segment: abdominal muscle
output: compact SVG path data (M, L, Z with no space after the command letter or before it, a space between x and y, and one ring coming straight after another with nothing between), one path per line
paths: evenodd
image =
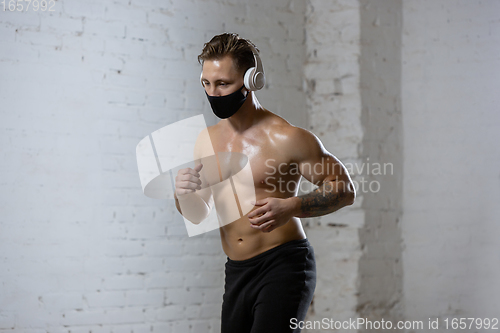
M224 252L231 260L246 260L277 246L293 240L304 239L306 236L299 218L293 217L285 224L269 232L265 232L251 227L251 223L246 214L239 219L220 228L221 239ZM257 193L261 191L256 191L256 199L259 200L269 197L269 193Z

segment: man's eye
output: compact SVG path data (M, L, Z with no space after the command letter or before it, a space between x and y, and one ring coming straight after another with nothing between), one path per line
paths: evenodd
M222 82L219 84L222 86L226 86L226 83Z

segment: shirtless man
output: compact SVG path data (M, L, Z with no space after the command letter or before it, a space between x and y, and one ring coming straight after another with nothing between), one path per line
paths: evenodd
M284 119L262 107L254 93L255 87L244 86L244 76L248 68L255 66L257 50L253 44L235 34L223 34L214 37L204 45L203 51L198 58L202 65L201 80L214 113L222 119L215 125L208 128L205 139L200 134L195 149L195 159L201 161L203 142L210 142L214 153L232 152L247 155L251 168L256 199L251 211L235 221L224 225L220 229L222 248L227 256L225 290L223 299L221 328L223 333L238 333L293 332L290 326L292 318L298 321L303 320L313 296L316 279L314 252L305 235L300 218L325 215L352 204L355 198L354 187L346 169L339 160L327 151L317 137L308 131L290 124ZM194 169L188 168L180 170L176 178L175 191L177 209L188 219L198 223L209 214L214 199L209 187L202 189L202 182L207 180L201 175L204 164L197 164ZM297 196L299 180L301 176L319 187L306 195Z

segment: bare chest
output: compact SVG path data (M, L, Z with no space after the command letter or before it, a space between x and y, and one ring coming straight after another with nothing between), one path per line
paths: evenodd
M249 138L230 136L226 137L222 136L211 140L216 159L220 180L224 180L238 173L246 168L247 172L243 173L245 178L251 177L253 186L257 190L265 191L276 194L278 187L282 188L285 184L296 181L300 178L297 165L292 162L289 155L280 143L268 137L253 138ZM284 189L284 193L295 192L292 185L288 190ZM246 184L250 183L249 179L246 179ZM251 172L247 171L251 168Z

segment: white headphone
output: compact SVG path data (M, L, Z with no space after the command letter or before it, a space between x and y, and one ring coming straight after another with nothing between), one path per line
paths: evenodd
M261 60L255 48L250 44L254 58L256 67L252 67L247 70L244 76L244 82L245 86L248 90L253 91L259 90L263 88L265 84L265 77L263 68Z
M256 50L251 43L249 45L253 54L256 66L250 68L245 72L244 79L244 84L246 88L250 91L254 91L259 90L263 88L265 84L265 77L263 68L261 60ZM200 81L203 87L204 85L202 79L202 72L200 75Z

